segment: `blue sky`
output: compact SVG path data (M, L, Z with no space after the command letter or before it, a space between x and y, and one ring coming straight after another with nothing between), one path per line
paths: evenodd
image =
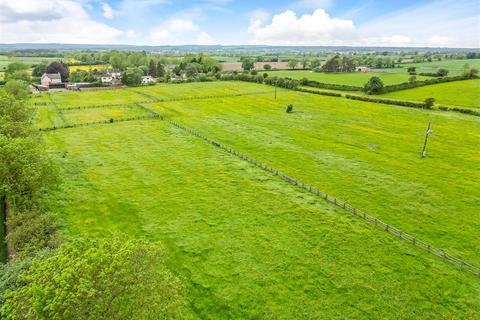
M308 0L267 0L247 1L225 0L203 0L183 1L161 0L0 0L0 43L23 42L106 43L162 45L193 44L259 44L282 45L343 45L366 46L405 46L480 47L480 0L455 1L451 0L428 1L422 0L389 1L369 0L362 1Z

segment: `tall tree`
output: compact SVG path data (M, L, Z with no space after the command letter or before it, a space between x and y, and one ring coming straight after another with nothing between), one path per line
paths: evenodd
M46 73L60 73L61 78L62 82L64 82L68 81L69 73L69 72L68 68L61 63L57 61L55 61L49 64L46 69Z
M96 241L79 239L64 244L54 255L35 259L22 277L23 282L5 295L5 302L1 310L2 319L8 320L19 319L163 319L178 319L186 317L186 302L183 295L184 289L182 284L165 265L165 253L160 244L139 240L113 239Z
M294 59L290 60L288 63L288 67L291 69L295 69L297 66L298 65L298 61Z
M165 70L164 64L163 64L159 61L157 64L157 76L161 78L165 76L166 71Z
M249 71L253 69L254 67L254 62L253 60L249 58L245 58L242 62L242 69L246 71Z
M153 59L151 59L149 63L149 65L148 74L153 77L157 77L157 65Z

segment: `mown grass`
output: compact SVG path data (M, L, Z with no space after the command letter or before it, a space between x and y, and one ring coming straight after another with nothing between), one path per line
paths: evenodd
M480 59L464 59L460 60L446 60L429 62L415 63L411 63L403 65L406 71L411 65L417 68L417 72L434 72L440 68L444 68L448 70L450 74L459 74L463 72L463 68L465 64L468 64L470 67L480 69Z
M134 105L130 105L128 106L120 106L100 108L82 109L78 109L64 110L63 114L67 122L71 124L76 124L94 122L112 119L122 119L140 116L144 116L150 113L138 106Z
M227 82L203 82L189 83L188 85L180 84L167 84L163 83L152 86L146 86L129 89L128 90L147 94L160 99L185 98L227 95L271 91L273 97L273 87L259 86L253 83L233 81L229 81Z
M434 97L438 104L448 106L457 106L475 108L480 108L480 79L472 80L457 81L426 86L405 90L401 90L381 95L380 97L392 98L416 101L423 101L427 98Z
M480 283L477 278L393 237L307 193L160 120L150 120L54 131L45 134L51 152L61 154L65 177L61 190L51 195L50 205L63 219L67 236L78 234L94 237L107 237L116 232L163 241L168 249L170 266L186 280L191 308L197 318L224 319L250 319L257 318L280 319L426 319L475 319L480 311ZM232 122L222 121L226 126L217 136L235 128L239 133L261 139L259 126L254 129L249 121L242 130L245 113L254 113L260 122L266 114L274 111L261 100L256 108L238 102L235 107L227 100L219 100L210 114L201 106L172 108L170 113L185 122L190 122L191 116L179 116L187 112L193 116L205 113L208 118L201 122L210 133L214 126L206 125L207 119L218 123L221 114L232 116ZM270 134L263 152L267 158L279 155L275 147L284 143L289 154L293 137L284 141L282 132L266 127ZM282 120L287 123L300 114L292 114ZM298 153L290 162L301 162L302 154ZM333 117L327 109L323 111L323 117ZM232 113L240 113L241 117L234 117Z
M294 79L300 79L305 78L324 83L355 86L362 87L371 77L376 76L382 79L384 85L391 85L406 82L408 82L410 75L401 73L365 73L361 72L343 73L323 73L304 70L292 70L290 71L274 71L266 72L270 75L268 76L287 77ZM417 80L422 80L427 79L427 77L417 76Z
M116 89L114 90L103 90L79 92L64 92L52 94L52 97L56 103L60 108L86 106L95 105L118 104L128 104L148 100L147 98L130 90Z
M209 100L166 102L153 105L156 110L209 136L248 154L286 173L341 199L413 235L444 249L457 256L480 266L480 257L478 253L480 233L480 172L478 168L480 156L480 118L460 114L412 109L288 91L281 91L276 100L268 96L250 96ZM420 158L426 126L432 120L433 135L429 138L427 159ZM294 104L294 114L285 114L286 104Z

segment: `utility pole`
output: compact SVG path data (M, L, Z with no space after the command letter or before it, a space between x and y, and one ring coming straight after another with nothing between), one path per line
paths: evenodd
M274 87L274 98L277 99L277 89L278 88Z
M431 126L431 122L429 122L428 127L426 131L423 147L422 154L422 158L425 158L426 156L426 149L428 138L428 136L432 133Z

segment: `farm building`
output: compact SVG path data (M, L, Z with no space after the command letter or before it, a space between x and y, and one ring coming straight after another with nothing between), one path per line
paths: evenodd
M114 79L115 78L111 75L105 74L101 75L97 75L96 77L100 82L105 83L111 84Z
M121 73L119 69L108 69L106 73L114 79L120 79L121 77Z
M157 79L156 79L151 76L142 76L142 80L141 80L143 85L145 85L155 83L157 82Z
M369 67L365 66L357 66L355 69L355 71L360 72L369 72L372 70Z
M61 84L62 82L60 73L50 74L44 73L41 78L40 81L42 86L46 86L49 87L50 85Z

